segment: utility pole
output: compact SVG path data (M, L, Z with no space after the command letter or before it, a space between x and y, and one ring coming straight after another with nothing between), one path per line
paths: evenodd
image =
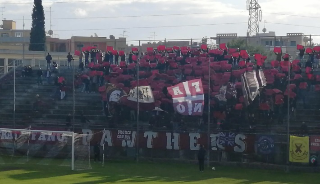
M49 8L49 18L50 22L49 27L49 31L46 33L50 35L51 38L53 36L52 25L52 11L50 6Z
M261 22L262 18L262 12L261 7L258 2L258 0L247 0L247 9L249 12L248 25L247 36L252 36L257 34L258 32L259 34L259 22Z
M2 15L1 20L4 20L4 13L5 9L4 11L5 7L0 7L1 9L1 17Z
M51 16L51 11L52 13L51 8L50 6L50 28L49 28L51 31L52 24L51 19L52 21Z
M24 17L23 15L23 37L22 35L23 39L23 45L22 43L23 49L23 51L22 49L23 55L21 56L23 56L22 60L22 64L24 64L25 54L25 49L24 36L24 30L25 26Z
M154 43L155 41L155 39L157 35L156 36L156 32L151 32L154 39Z

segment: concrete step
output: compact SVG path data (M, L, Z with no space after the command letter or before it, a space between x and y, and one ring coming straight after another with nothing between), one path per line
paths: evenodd
M91 106L83 105L79 105L75 106L75 109L78 111L83 111L90 110L101 111L102 109L102 104L96 104L98 105ZM63 110L69 110L69 111L73 109L73 106L67 105L63 106L59 106L58 109Z
M19 119L23 119L27 117L36 118L42 117L43 115L42 113L38 112L35 112L31 113L17 113L15 114L15 118ZM13 116L13 113L0 113L1 118L13 118L14 114Z
M101 111L97 110L87 110L86 109L85 114L89 115L104 116L105 116L101 109L99 110ZM58 109L60 110L52 110L50 114L64 114L68 115L66 114L72 113L72 109L71 112L70 111L62 110ZM76 113L74 114L79 114L83 111L78 110L74 112Z
M65 120L66 116L69 114L67 113L65 114L50 114L52 115L47 114L43 116L45 118L57 120ZM88 118L91 121L106 121L106 117L105 116L89 115L85 115L87 119ZM80 120L80 115L76 115L75 118L75 119Z

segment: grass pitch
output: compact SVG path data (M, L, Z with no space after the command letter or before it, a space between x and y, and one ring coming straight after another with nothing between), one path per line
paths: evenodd
M282 171L272 171L248 169L227 167L216 167L215 171L208 168L203 172L199 172L197 165L187 164L165 163L152 163L146 162L136 163L132 161L107 161L104 167L97 163L92 163L92 170L76 171L71 171L69 167L64 167L52 165L41 165L29 163L23 164L0 164L0 183L3 184L86 184L99 184L103 183L124 184L160 184L169 183L206 184L286 184L320 184L320 175L316 173L286 173Z

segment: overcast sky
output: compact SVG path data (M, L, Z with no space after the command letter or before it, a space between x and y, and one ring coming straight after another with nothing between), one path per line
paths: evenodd
M89 36L95 33L99 36L106 36L113 35L117 37L122 36L123 31L127 31L125 34L128 40L149 39L153 40L155 31L155 39L182 39L193 38L198 41L203 37L209 37L214 36L218 33L237 33L242 36L246 35L248 18L248 13L246 9L246 0L99 0L43 0L46 19L46 30L50 29L50 18L49 7L52 7L52 29L54 33L54 37L65 38L69 38L72 36ZM284 35L290 32L320 35L320 27L317 23L320 19L318 12L320 5L320 0L314 0L302 1L294 0L259 0L264 15L260 24L260 31L264 26L264 21L266 21L266 27L268 31L275 31L277 35ZM3 18L15 20L17 23L17 28L22 30L22 17L25 16L25 29L30 29L33 1L27 0L17 0L13 1L5 0L0 0L0 7L4 7ZM320 40L320 36L316 41Z

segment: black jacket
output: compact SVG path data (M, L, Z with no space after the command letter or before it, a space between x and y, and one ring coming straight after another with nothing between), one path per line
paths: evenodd
M99 144L95 144L94 147L94 152L95 154L99 154L100 152L100 148Z
M202 147L201 147L198 153L198 159L200 160L204 160L205 158L206 150Z
M68 56L67 54L67 60L70 62L73 58L73 56L69 54Z
M48 63L51 62L52 58L52 56L50 55L48 55L47 54L46 59Z

